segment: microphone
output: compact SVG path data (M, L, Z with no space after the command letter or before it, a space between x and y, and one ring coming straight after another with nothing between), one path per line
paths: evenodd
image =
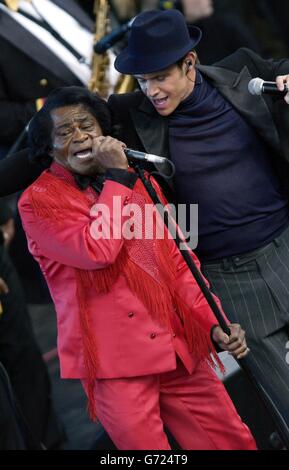
M248 88L250 94L259 96L263 94L270 94L275 95L284 96L287 94L288 90L287 85L285 85L285 89L281 92L277 87L276 83L274 82L265 81L260 78L255 78L249 81Z
M135 17L128 22L120 26L107 35L102 38L97 42L95 44L93 48L95 53L99 54L103 54L104 53L121 39L130 28L135 18Z
M145 161L153 163L164 163L168 161L167 158L158 156L153 154L149 154L144 152L133 150L128 148L124 148L124 151L128 159L134 160L137 161Z

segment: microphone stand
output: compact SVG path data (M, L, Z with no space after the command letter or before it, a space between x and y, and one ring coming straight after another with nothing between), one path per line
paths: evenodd
M230 330L210 290L205 282L203 277L187 249L183 250L180 248L180 244L184 242L180 237L177 230L172 229L177 226L177 224L172 215L165 211L164 214L164 222L169 232L172 236L178 249L182 255L188 267L196 281L222 329L229 337L231 333ZM289 429L283 418L270 398L263 389L262 385L258 383L248 364L248 358L244 356L244 358L236 360L248 378L257 394L271 417L276 427L285 447L289 450ZM135 165L135 170L140 178L150 197L162 216L163 214L159 208L164 207L150 181L145 178L144 171L139 166Z

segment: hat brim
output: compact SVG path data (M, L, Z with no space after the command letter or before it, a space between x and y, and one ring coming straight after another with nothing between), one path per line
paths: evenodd
M189 34L190 34L191 41L187 43L185 47L176 50L169 50L160 55L156 54L154 55L153 50L147 57L141 56L139 57L131 56L127 47L118 55L114 62L114 66L117 71L123 74L133 75L151 73L162 70L174 64L192 50L193 50L200 41L202 37L202 32L197 26L188 25Z

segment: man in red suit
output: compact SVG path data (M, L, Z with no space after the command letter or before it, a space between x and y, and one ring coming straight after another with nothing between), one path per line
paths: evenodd
M213 357L218 361L211 338L222 348L241 358L248 353L244 332L239 325L229 325L231 332L230 338L222 331L176 247L174 241L165 234L164 238L144 237L144 226L131 224L130 209L137 207L142 222L145 204L152 204L138 175L128 166L123 143L110 136L110 115L105 102L81 87L69 87L55 90L32 121L29 131L31 155L34 159L51 159L53 164L21 196L19 207L30 250L39 263L48 283L57 310L58 344L62 378L80 378L88 396L90 413L93 418L97 416L119 449L171 449L162 426L166 425L183 449L255 449L255 443L248 429L237 414L222 384L212 369ZM155 182L155 188L161 197L160 190ZM157 224L163 223L157 216Z

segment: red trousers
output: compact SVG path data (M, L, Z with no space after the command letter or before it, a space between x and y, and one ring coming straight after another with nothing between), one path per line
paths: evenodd
M118 449L123 450L169 450L170 446L164 428L165 425L183 450L256 450L256 444L247 426L242 422L233 405L222 383L211 368L203 362L197 365L191 376L179 360L178 361L176 370L156 375L119 379L107 379L97 380L96 389L97 410L98 418Z

